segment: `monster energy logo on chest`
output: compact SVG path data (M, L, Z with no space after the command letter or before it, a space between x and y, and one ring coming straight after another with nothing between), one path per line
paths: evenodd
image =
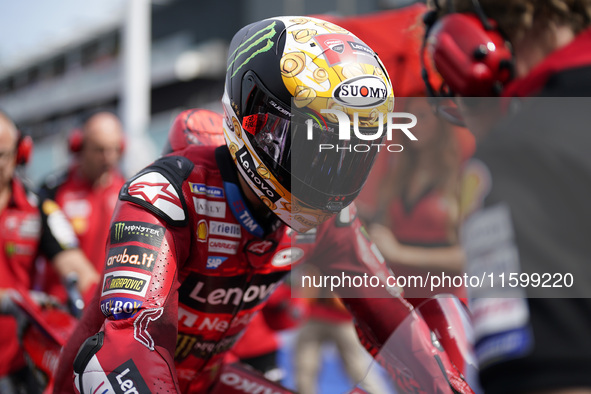
M229 72L231 68L238 59L243 59L241 63L235 68L232 74L233 78L237 72L251 60L259 54L269 51L275 43L271 40L277 33L275 29L276 22L275 21L268 26L258 31L245 41L240 44L234 51L230 57L230 58L234 58L227 68L227 72Z

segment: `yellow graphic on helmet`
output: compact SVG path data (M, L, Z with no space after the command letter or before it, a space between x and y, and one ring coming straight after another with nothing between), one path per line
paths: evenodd
M305 107L312 103L316 99L317 95L315 90L307 86L297 86L295 91L294 100L295 105L299 108Z
M237 137L240 138L241 138L241 133L242 129L240 123L236 117L232 117L232 122L233 130Z
M300 29L302 30L297 30L293 32L292 33L294 40L299 43L307 43L313 37L317 34L317 31L313 29Z
M293 97L295 107L319 112L323 109L334 109L347 113L351 119L354 112L358 114L360 127L378 127L379 114L389 112L393 107L393 96L389 79L373 50L355 36L344 29L331 23L310 18L293 18L288 21L295 24L287 27L286 41L281 62L281 73L284 84ZM336 116L324 115L330 122L337 122ZM387 118L382 117L382 123Z
M326 69L322 68L317 68L313 73L313 77L315 81L316 82L320 84L324 82L328 79L328 72Z
M300 73L304 69L305 65L306 58L304 53L300 52L293 52L295 53L290 53L283 56L280 63L281 71L282 75L289 77L293 77Z

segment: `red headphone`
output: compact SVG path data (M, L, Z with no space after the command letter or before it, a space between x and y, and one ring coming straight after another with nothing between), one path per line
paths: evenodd
M17 141L16 154L16 165L22 165L27 164L31 156L33 149L33 141L31 137L24 135L19 131L19 136Z
M68 137L68 147L70 151L75 154L80 152L82 150L84 142L84 134L81 128L74 128L70 133ZM121 142L121 146L120 147L122 153L125 148L125 139L123 138Z
M499 29L495 21L486 17L478 1L473 0L475 13L450 13L439 19L437 15L440 7L436 1L437 10L429 11L423 18L426 28L421 59L423 63L422 74L429 94L433 96L450 96L456 94L463 96L484 97L499 95L503 88L513 77L513 57L510 43ZM435 89L430 83L428 70L425 64L425 55L429 55L433 65L445 82L440 89Z
M79 128L74 128L70 133L68 137L68 145L70 152L75 153L81 152L83 144L83 139L84 141L82 130Z

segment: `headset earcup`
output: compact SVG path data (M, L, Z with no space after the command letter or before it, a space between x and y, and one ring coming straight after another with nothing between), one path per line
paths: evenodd
M22 165L27 164L31 156L33 149L33 139L29 136L20 136L18 142L17 146L16 161L17 165Z
M81 130L77 128L73 130L72 130L68 138L68 145L70 152L75 153L77 153L81 151L83 143L83 134Z
M71 153L77 153L81 151L83 146L83 133L81 129L75 128L77 129L72 130L68 138L68 146ZM125 151L126 144L124 139L122 139L120 149L122 153Z
M426 39L426 45L428 53L432 58L435 67L446 83L454 93L464 96L489 96L498 94L500 89L512 78L512 67L513 61L510 47L498 30L487 30L480 19L474 14L454 13L445 16L434 24L429 35Z

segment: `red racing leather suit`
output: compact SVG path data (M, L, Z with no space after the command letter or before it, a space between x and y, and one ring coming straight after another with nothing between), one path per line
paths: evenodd
M224 356L291 267L292 262L311 259L326 262L322 266L323 274L364 273L385 276L388 272L371 249L371 243L361 234L361 224L350 215L339 215L308 234L296 234L283 224L270 229L254 218L240 192L236 170L226 147L191 146L184 150L158 160L134 177L124 186L112 221L99 304L87 312L73 339L75 343L100 331L84 343L74 362L75 384L80 392L94 392L98 387L109 392L205 392L219 375ZM344 300L358 321L366 343L378 346L410 312L411 308L400 296L375 299L349 298ZM360 296L376 297L377 292L364 294L367 289L359 288ZM379 291L385 297L385 288Z

